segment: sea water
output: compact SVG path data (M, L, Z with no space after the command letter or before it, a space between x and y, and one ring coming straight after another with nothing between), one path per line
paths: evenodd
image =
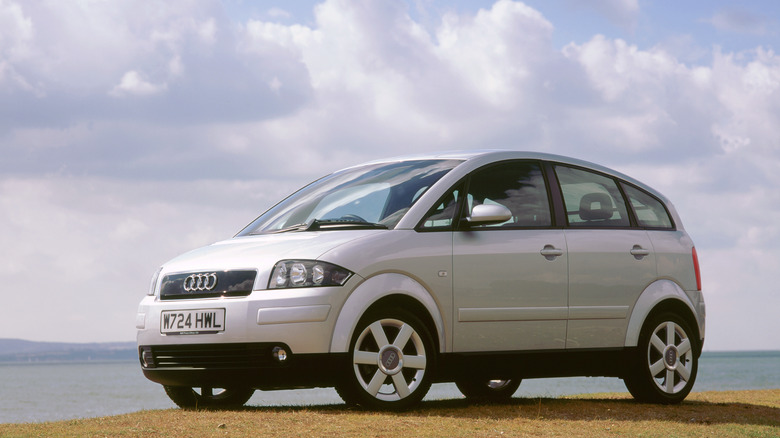
M113 415L151 409L165 409L175 407L165 394L161 386L144 378L137 361L113 362L0 364L0 423L40 422ZM693 391L707 391L780 388L780 351L772 352L750 352L704 353L700 360L698 376ZM571 394L606 392L626 392L622 380L615 378L578 378L532 379L523 381L515 397L554 397ZM256 392L247 404L255 406L291 406L341 404L341 400L332 388L318 389ZM434 384L425 400L462 398L454 384Z

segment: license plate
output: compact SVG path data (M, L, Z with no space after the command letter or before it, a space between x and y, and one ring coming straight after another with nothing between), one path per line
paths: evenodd
M161 334L214 334L225 330L225 309L198 309L196 310L183 310L163 311L161 315Z

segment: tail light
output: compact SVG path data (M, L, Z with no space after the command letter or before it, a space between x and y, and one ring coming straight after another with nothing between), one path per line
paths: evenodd
M702 286L700 270L698 257L697 252L695 247L693 247L692 250L692 255L695 273L696 280L697 290L700 291L702 290Z

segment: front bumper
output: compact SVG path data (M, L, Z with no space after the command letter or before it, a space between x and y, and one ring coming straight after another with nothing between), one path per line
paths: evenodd
M344 287L324 287L265 291L256 291L245 297L192 299L188 300L160 300L153 296L147 297L140 303L136 319L138 346L161 346L217 344L266 343L285 344L294 354L320 354L329 352L334 325L348 289ZM203 309L225 309L224 330L214 333L190 334L162 333L162 313L174 311L185 312Z
M322 287L265 291L255 291L246 297L230 297L170 300L161 300L149 295L140 303L136 319L139 357L144 375L151 380L164 385L200 387L252 387L256 389L272 389L329 386L335 385L335 368L346 358L346 354L330 354L331 339L337 317L349 289L345 287ZM162 333L163 311L187 312L203 309L225 309L224 330L216 333L186 334ZM286 358L281 360L273 353L278 347L284 350Z
M347 370L349 359L347 354L290 354L287 346L280 343L240 343L238 344L204 344L161 346L139 346L139 357L144 375L149 379L160 384L173 386L208 387L230 388L235 387L249 387L262 390L333 386L337 383L338 369ZM280 348L289 353L282 359L275 353Z

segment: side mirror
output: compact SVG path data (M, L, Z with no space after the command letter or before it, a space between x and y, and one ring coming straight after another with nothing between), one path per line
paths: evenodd
M512 213L508 208L502 205L492 204L482 204L473 207L471 215L465 219L469 226L483 225L496 224L506 222L512 218Z

